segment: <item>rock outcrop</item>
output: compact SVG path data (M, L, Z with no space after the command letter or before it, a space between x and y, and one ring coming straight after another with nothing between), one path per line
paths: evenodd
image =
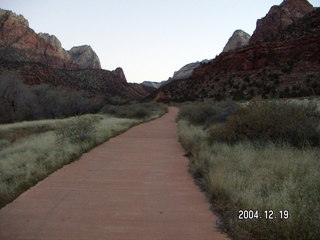
M299 19L303 17L307 14L315 10L315 8L306 0L285 0L278 6L273 6L268 13L264 18L258 20L256 29L250 39L250 44L254 44L271 40L278 34L285 29L291 24L295 22Z
M56 37L44 34L37 34L30 28L27 20L22 15L18 15L10 11L0 9L0 58L3 60L15 62L35 62L47 65L48 66L65 69L75 69L79 68L78 64L71 60L70 56L65 50L61 48L61 44Z
M74 47L68 51L73 61L77 63L80 67L80 68L84 69L88 68L95 69L101 69L100 61L97 55L90 46L86 45L82 45L84 46L80 46Z
M60 41L56 36L48 34L49 33L40 33L37 35L44 39L47 43L51 45L56 49L59 51L63 51L65 49L63 49Z
M200 62L198 62L190 63L184 66L179 70L175 72L174 73L173 77L170 80L170 81L175 80L185 79L190 77L192 74L193 70L201 65L201 63L205 63L209 61L208 60L204 60Z
M147 86L148 87L156 88L157 89L166 81L158 82L145 81L140 84Z
M250 35L242 30L236 30L233 34L229 39L226 45L223 50L223 52L228 52L232 50L236 50L237 49L245 46L248 45L250 39Z
M117 68L111 72L114 72L112 73L116 75L121 82L127 82L123 69L120 67Z
M62 45L60 41L56 36L48 34L49 33L39 33L38 36L39 36L46 41L47 44L52 46L57 52L60 57L61 55L61 60L64 62L73 62L73 64L76 63L71 57L68 52L64 49L63 50ZM69 65L65 66L68 67L68 66Z

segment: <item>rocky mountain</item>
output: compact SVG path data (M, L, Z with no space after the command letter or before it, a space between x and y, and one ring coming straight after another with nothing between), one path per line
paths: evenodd
M192 74L193 70L198 67L203 63L209 62L207 61L209 60L204 60L200 62L198 62L190 63L182 67L182 68L175 72L174 73L173 77L169 80L177 80L189 78Z
M159 82L155 82L145 81L141 83L146 86L151 87L158 89L168 84L173 81L178 80L180 80L188 78L192 75L193 70L198 67L203 63L205 63L209 61L210 60L204 60L200 62L198 62L190 63L184 66L180 69L177 71L175 71L173 77L171 77L167 80L166 80Z
M66 58L70 58L67 53L66 53L62 47L61 43L57 37L53 35L51 35L47 33L39 33L38 36L42 38L47 42L45 43L52 45L54 49L55 49L60 52L64 52L62 53L66 55Z
M22 15L18 15L10 11L0 9L0 75L4 75L8 73L13 73L19 77L26 85L32 85L49 84L58 88L74 90L83 90L87 92L92 96L97 96L106 98L110 98L115 96L130 100L139 100L145 98L153 89L143 86L128 83L122 69L118 68L113 71L102 70L100 64L99 58L90 46L86 45L72 48L69 52L63 49L60 41L55 36L44 33L37 34L29 27L29 23Z
M0 75L4 75L8 73L13 73L21 78L24 83L28 85L35 85L48 84L55 87L66 90L75 90L88 92L91 97L103 97L108 100L109 99L116 96L128 100L139 100L143 99L151 93L155 89L151 89L142 85L132 84L127 82L126 79L120 79L119 77L120 67L118 70L110 71L99 69L86 69L68 70L48 67L45 65L37 63L19 62L0 62Z
M198 62L190 63L184 66L180 69L179 70L174 72L173 77L171 77L167 80L159 82L156 82L144 81L142 84L146 86L155 88L157 89L164 86L164 85L168 84L173 81L178 80L186 79L192 76L192 73L194 69L198 67L203 63L205 63L209 61L210 60L204 60L200 62Z
M82 46L74 47L69 50L68 52L70 55L73 61L77 63L80 67L80 68L87 69L85 68L96 69L101 69L100 61L97 55L90 46L86 45L84 45Z
M245 46L248 45L250 37L250 35L242 30L236 30L233 34L229 39L226 45L223 50L223 52L229 52L229 51L237 49Z
M0 9L0 51L0 58L7 61L18 62L37 62L52 67L66 69L77 69L80 67L71 58L69 54L61 47L61 43L55 36L51 36L47 34L37 34L29 27L29 23L22 15L18 15L10 11Z
M275 33L274 37L263 42L257 41L240 49L229 52L222 53L214 59L204 64L193 70L192 76L187 79L172 82L160 88L152 97L160 101L176 101L197 100L209 98L220 100L225 98L240 99L248 99L259 95L266 98L279 97L292 97L316 95L320 95L320 43L320 14L320 10L316 9L308 13L303 17L297 19L277 34L271 29L270 35ZM297 1L289 0L282 2L279 8L286 6L286 9L292 10L296 13L296 7ZM300 12L310 11L308 3L306 6L307 10L300 9ZM259 33L260 24L255 32ZM287 13L289 16L294 14Z
M120 67L119 67L112 71L113 74L118 77L118 79L122 82L127 82L123 69Z
M75 47L68 51L63 48L60 41L56 36L45 33L36 34L29 26L28 22L22 15L18 15L10 11L0 9L0 37L1 35L0 44L0 57L8 61L19 62L35 62L44 64L51 67L65 69L84 69L88 68L95 69L101 69L100 61L97 55L90 46L87 45Z
M165 81L159 82L144 81L143 83L142 81L142 85L158 89Z
M270 40L275 36L285 29L291 24L295 22L299 19L303 17L307 14L315 10L315 8L306 0L285 0L278 6L273 6L265 17L257 21L257 26L250 40L250 44L253 44Z

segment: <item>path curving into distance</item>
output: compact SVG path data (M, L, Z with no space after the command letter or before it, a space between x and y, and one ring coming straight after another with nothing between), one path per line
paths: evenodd
M184 152L178 141L175 119L178 109L170 108L169 113L158 119L132 128L123 134L114 138L85 154L77 161L64 167L24 193L13 202L0 210L0 240L7 240L218 240L227 239L226 235L219 233L215 227L216 218L209 209L210 205L194 183L192 177L187 171L188 160L183 156Z

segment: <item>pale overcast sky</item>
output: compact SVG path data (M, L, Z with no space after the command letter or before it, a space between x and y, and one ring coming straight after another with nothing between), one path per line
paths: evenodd
M66 50L76 46L87 44L91 46L99 57L103 69L112 70L118 67L122 67L129 82L156 81L167 80L177 70L188 63L205 59L211 59L221 52L228 39L236 29L242 29L251 35L255 28L257 19L265 16L271 6L280 4L283 0L230 0L226 1L216 0L93 0L56 0L52 1L36 0L0 0L0 7L23 15L29 22L30 27L37 32L45 32L57 36ZM315 7L319 7L319 0L309 0Z

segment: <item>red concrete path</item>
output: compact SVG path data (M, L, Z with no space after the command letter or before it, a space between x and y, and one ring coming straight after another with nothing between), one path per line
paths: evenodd
M22 195L12 203L0 210L0 240L7 240L101 240L210 240L228 239L215 229L215 218L209 209L209 205L187 171L188 160L183 156L184 152L177 140L175 117L178 110L171 108L169 113L157 120L134 127L125 133L103 144L81 157L79 161L64 167Z

